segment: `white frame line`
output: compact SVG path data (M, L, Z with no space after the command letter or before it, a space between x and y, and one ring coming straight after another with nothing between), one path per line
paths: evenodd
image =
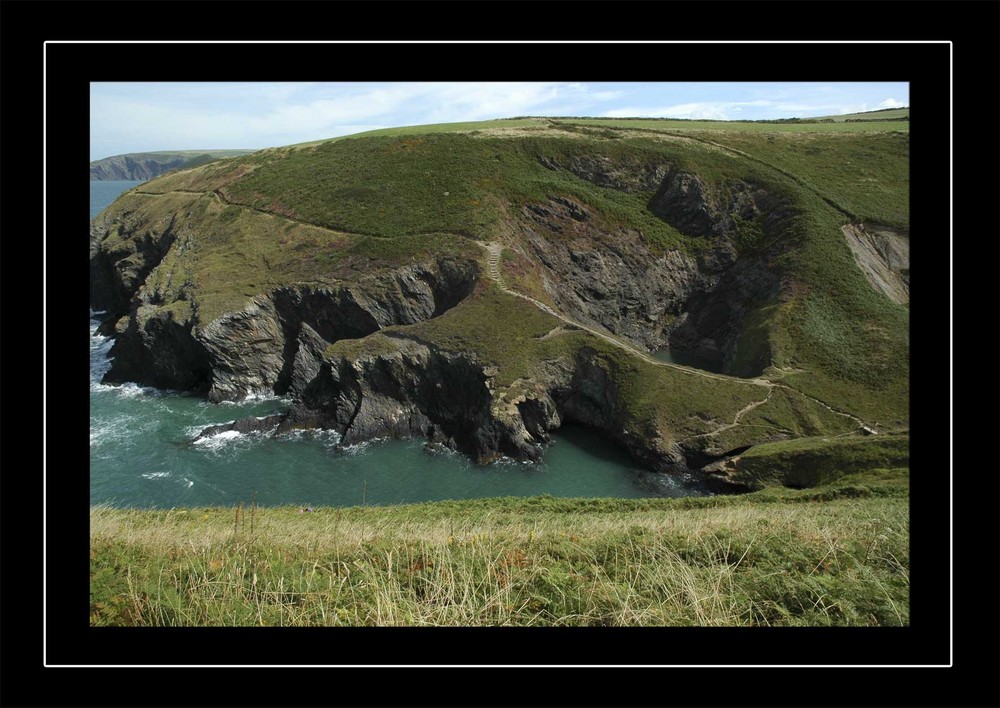
M44 668L410 668L749 668L951 668L954 663L954 551L953 464L949 463L949 663L943 664L581 664L188 664L49 664L47 658L47 342L46 334L47 291L47 49L49 44L387 44L684 44L880 44L949 44L949 402L949 457L953 460L953 256L953 161L954 45L951 40L607 40L45 40L43 44L43 263L42 281L43 285L43 379L42 384L43 434L43 510L42 533L43 619L42 656Z

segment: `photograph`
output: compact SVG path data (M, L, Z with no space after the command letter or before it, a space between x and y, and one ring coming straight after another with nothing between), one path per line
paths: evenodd
M909 415L909 85L905 82L91 82L90 87L90 623L97 626L907 626L910 622Z

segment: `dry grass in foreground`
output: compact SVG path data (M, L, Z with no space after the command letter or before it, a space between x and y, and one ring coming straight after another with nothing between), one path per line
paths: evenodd
M316 510L307 514L293 508L244 509L241 519L232 508L139 511L94 507L91 512L91 623L98 625L900 625L909 622L909 546L907 489L888 473L864 486L850 480L822 490L771 490L747 496L680 500L627 500L501 499L403 506Z

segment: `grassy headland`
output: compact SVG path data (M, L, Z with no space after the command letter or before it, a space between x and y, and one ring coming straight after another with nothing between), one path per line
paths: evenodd
M143 185L131 200L154 201L193 192L204 194L190 220L197 246L167 257L187 276L189 298L199 305L198 321L206 322L276 284L330 282L413 259L430 252L468 252L470 240L509 239L511 215L557 194L587 205L598 227L608 233L637 229L655 254L677 249L698 257L709 245L705 239L683 234L648 209L653 191L610 189L543 163L567 164L582 156L612 165L622 174L638 174L667 164L699 175L713 199L726 200L735 181L762 186L793 206L785 221L765 235L756 222L748 222L736 236L742 253L763 252L788 283L782 299L755 310L746 322L738 358L766 352L776 366L796 372L784 378L784 383L840 409L891 427L905 427L908 404L908 309L874 292L854 263L839 226L850 221L878 223L908 230L908 137L876 121L877 132L837 133L831 129L858 123L778 124L723 124L708 133L688 124L679 133L670 121L609 121L598 130L582 119L532 120L441 127L431 132L422 126L383 131L292 148L279 148L171 174ZM521 282L518 286L537 293L537 283Z

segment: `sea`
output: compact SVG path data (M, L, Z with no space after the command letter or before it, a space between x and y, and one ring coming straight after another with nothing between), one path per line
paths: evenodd
M527 463L504 459L489 465L477 465L461 453L428 449L423 440L377 440L341 449L334 431L306 431L283 437L232 432L194 441L201 428L243 417L271 415L287 409L291 402L277 397L218 404L184 392L157 389L130 383L109 386L100 381L110 366L111 340L97 333L101 313L90 311L90 501L95 505L136 508L231 506L254 501L259 505L332 506L381 505L508 496L601 497L629 498L702 496L710 493L695 480L638 470L626 452L594 431L570 425L555 431L541 463ZM125 191L141 183L132 181L91 181L91 220Z

